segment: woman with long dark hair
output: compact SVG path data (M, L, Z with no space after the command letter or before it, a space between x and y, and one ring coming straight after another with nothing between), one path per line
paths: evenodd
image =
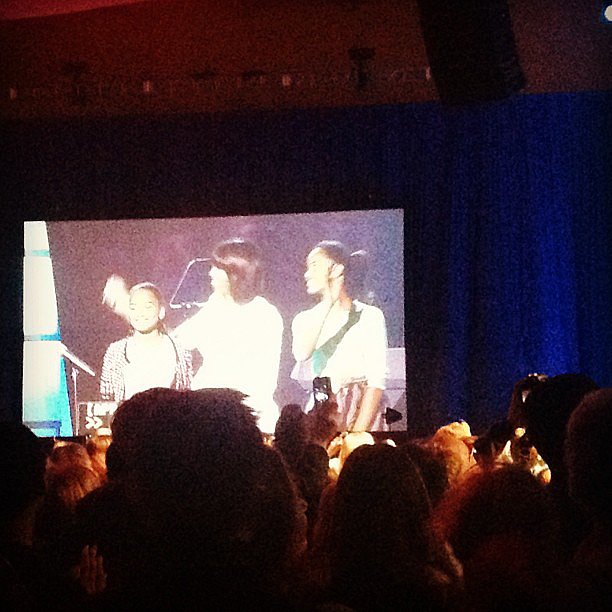
M344 245L337 241L321 241L308 253L304 277L308 294L318 297L318 303L313 307L297 314L292 323L293 353L297 363L292 376L299 379L329 376L338 406L337 423L340 431L364 431L379 428L381 419L379 407L387 373L386 355L387 349L387 338L384 314L380 309L357 299L365 277L364 251L360 251L350 254Z
M327 507L323 509L317 537L325 536L323 541L315 541L312 556L313 577L318 576L325 600L330 603L341 604L357 611L406 609L423 610L450 610L459 592L459 570L447 547L435 534L430 524L430 500L418 469L402 449L383 444L360 446L347 458Z

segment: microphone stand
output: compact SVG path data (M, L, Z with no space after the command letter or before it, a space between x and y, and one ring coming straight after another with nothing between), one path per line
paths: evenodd
M200 307L204 302L204 297L199 301L197 293L202 291L202 287L207 285L202 280L198 278L198 274L202 274L202 268L201 264L207 263L210 268L210 258L193 258L187 265L169 302L170 309L184 309L189 310L195 306ZM196 287L192 287L195 283ZM179 294L187 294L182 296Z
M73 353L62 343L59 343L60 354L68 360L71 365L70 374L72 381L72 397L73 401L72 412L72 424L73 432L75 432L75 420L78 415L78 389L77 380L79 372L83 371L92 377L96 376L95 371L85 362L79 358Z

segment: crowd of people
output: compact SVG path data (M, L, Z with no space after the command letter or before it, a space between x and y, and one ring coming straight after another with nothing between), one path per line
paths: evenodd
M156 388L137 393L122 403L113 417L112 436L88 439L85 444L58 441L46 457L39 440L23 425L4 422L0 427L0 601L3 609L300 610L345 611L405 609L475 611L506 610L604 610L612 599L612 468L609 447L612 431L612 389L601 389L585 375L567 374L550 377L531 375L516 383L506 417L476 437L465 422L445 424L427 438L387 440L362 432L340 432L334 400L315 405L309 413L296 404L283 407L272 438L262 435L255 410L244 403L244 393L227 389L192 390Z

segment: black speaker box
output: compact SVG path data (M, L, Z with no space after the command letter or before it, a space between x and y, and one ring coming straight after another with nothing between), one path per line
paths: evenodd
M517 55L507 0L418 0L423 34L431 71L441 102L452 105L506 98L523 88L526 83Z

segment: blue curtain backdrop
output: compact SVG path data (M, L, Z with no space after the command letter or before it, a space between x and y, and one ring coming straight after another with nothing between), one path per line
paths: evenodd
M27 218L52 219L181 216L384 207L405 208L406 329L409 429L420 434L449 419L464 418L478 430L505 414L513 382L530 372L587 372L601 385L612 386L612 158L610 153L612 92L517 96L505 101L452 109L436 104L272 112L248 112L232 115L74 120L14 124L9 127L13 206L23 209Z

